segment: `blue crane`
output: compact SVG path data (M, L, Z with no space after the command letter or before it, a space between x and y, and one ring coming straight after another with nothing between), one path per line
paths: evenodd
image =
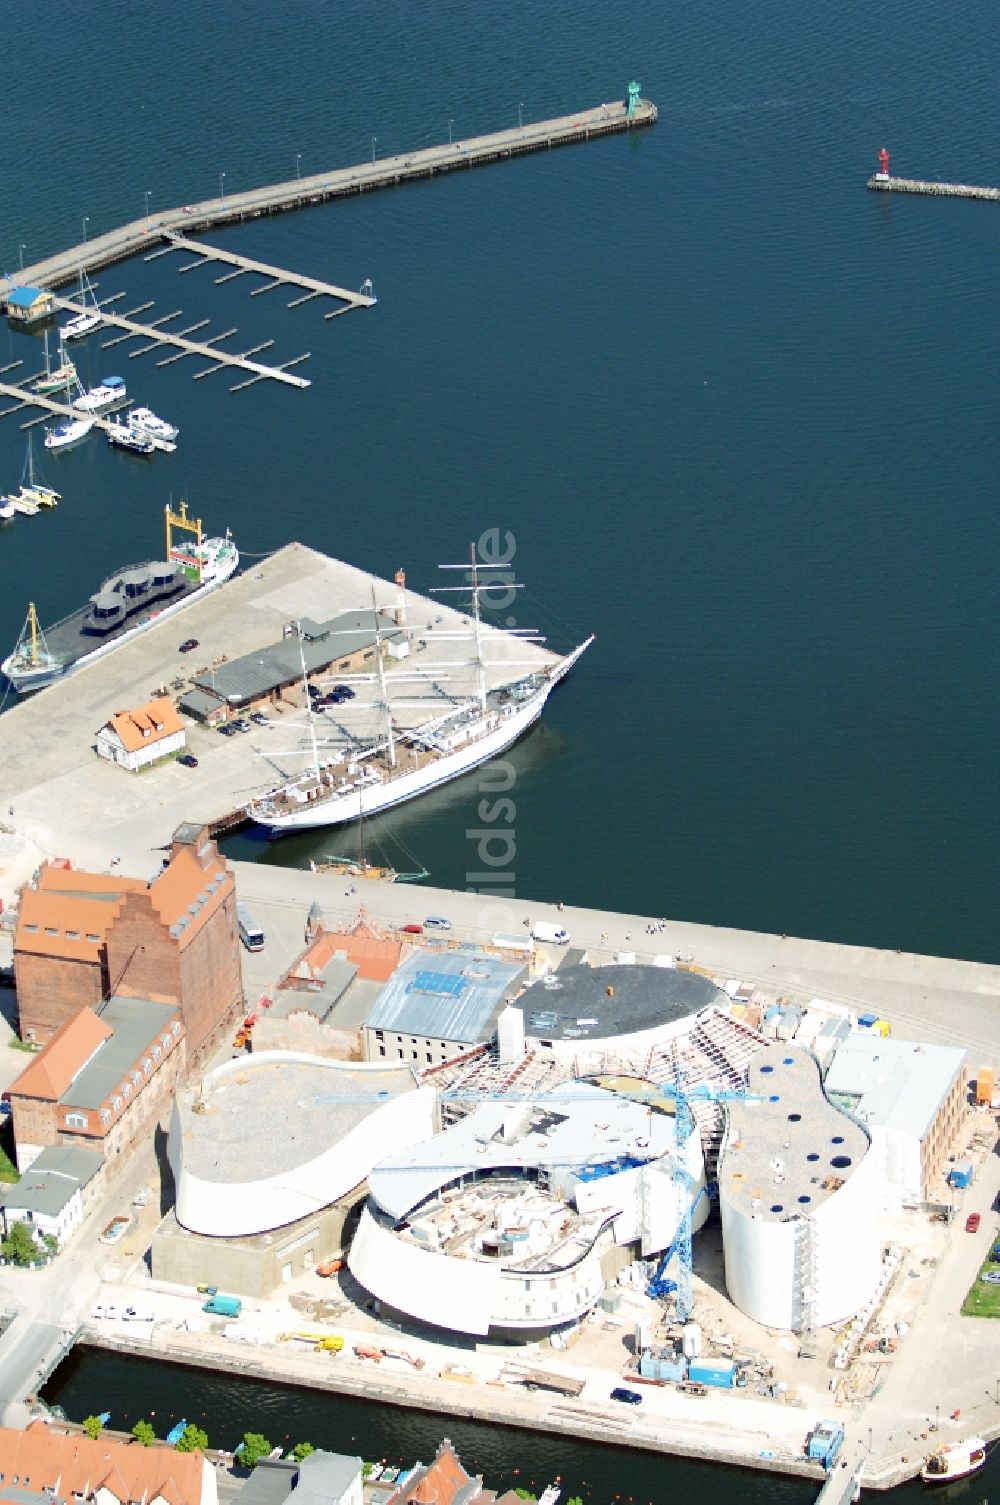
M760 1096L750 1094L744 1089L725 1089L697 1083L689 1088L680 1076L674 1082L656 1084L657 1094L674 1100L675 1134L674 1177L675 1203L679 1220L674 1237L661 1259L654 1275L647 1288L647 1295L657 1297L676 1290L676 1312L678 1320L688 1322L693 1312L693 1279L692 1224L694 1214L703 1198L711 1194L708 1187L702 1188L695 1197L686 1148L695 1127L691 1101L722 1103L733 1101L761 1101ZM667 1278L666 1271L676 1255L678 1261L676 1281Z

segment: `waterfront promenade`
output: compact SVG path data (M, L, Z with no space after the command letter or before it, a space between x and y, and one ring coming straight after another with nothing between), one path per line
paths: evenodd
M642 100L630 116L627 101L617 100L555 118L382 158L373 155L372 161L261 186L238 193L221 193L217 198L155 212L60 251L0 280L0 299L19 284L55 288L102 267L148 250L165 231L187 236L191 233L323 202L482 165L652 125L658 116L656 105Z

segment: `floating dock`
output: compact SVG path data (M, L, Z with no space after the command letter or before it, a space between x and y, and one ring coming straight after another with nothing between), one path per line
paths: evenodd
M31 406L36 406L45 410L42 414L21 425L22 429L29 429L44 421L48 414L61 419L88 419L97 427L109 433L114 423L120 421L116 416L121 409L129 405L129 399L124 399L100 415L83 412L64 402L60 402L46 395L30 391L22 387L0 382L0 396L19 399L14 407L5 409L0 416L7 416ZM176 451L176 444L172 441L153 437L154 448L169 453Z
M1000 200L1000 187L981 186L895 177L876 173L867 179L867 188L874 191L907 193L934 196L942 196L995 201Z
M116 228L23 269L16 276L0 280L0 299L19 285L55 288L76 280L81 271L88 273L155 247L159 239L174 235L185 240L191 233L377 189L456 171L653 125L659 116L656 105L639 97L638 85L630 85L628 97L553 119L521 124L512 128L310 175L163 211ZM210 259L210 249L194 242L189 249ZM351 306L367 306L363 295L348 294ZM282 272L279 279L307 285L305 280ZM163 248L164 254L175 247L169 244Z

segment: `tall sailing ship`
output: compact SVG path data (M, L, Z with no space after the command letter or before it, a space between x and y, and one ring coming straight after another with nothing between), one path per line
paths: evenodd
M484 642L540 641L535 633L511 631L484 636L480 605L480 594L499 588L491 567L479 561L473 548L470 565L443 567L461 569L471 574L471 586L443 587L442 591L471 591L477 691L453 704L445 713L403 730L394 721L390 687L385 670L377 610L373 614L376 625L375 663L379 695L378 704L385 718L385 737L320 757L309 694L305 696L312 756L311 765L303 774L252 799L246 809L250 818L274 836L300 830L337 826L361 820L426 793L489 761L514 743L537 722L555 685L566 675L594 640L592 635L566 655L541 665L519 663L531 671L500 688L488 689ZM493 661L492 668L513 664L510 659Z
M167 559L130 566L105 580L88 604L43 632L32 604L15 648L0 665L10 685L20 693L30 693L50 684L83 664L104 655L160 621L172 617L228 580L239 567L239 552L228 532L222 537L203 538L201 519L189 519L184 501L177 513L166 507ZM175 529L192 536L175 543L173 536Z

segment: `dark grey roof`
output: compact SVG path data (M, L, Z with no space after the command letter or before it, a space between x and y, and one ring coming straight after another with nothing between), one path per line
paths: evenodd
M304 983L292 988L278 988L273 993L271 1006L266 1012L268 1017L286 1018L294 1012L307 1011L324 1021L356 976L359 967L342 956L334 956L324 969L319 979L314 984Z
M96 1175L103 1162L99 1152L76 1146L57 1145L45 1148L17 1184L2 1188L0 1200L5 1207L51 1217L58 1216L76 1193Z
M526 971L524 964L505 962L481 952L464 950L442 952L417 949L406 959L386 984L366 1021L366 1028L467 1044L488 1040L494 1032L501 1007L523 982Z
M292 1505L336 1505L351 1488L363 1468L362 1458L318 1450L303 1460L300 1466L298 1480L292 1496Z
M177 701L179 711L198 719L203 719L214 714L225 702L222 696L194 684Z
M282 1505L292 1491L299 1466L290 1460L273 1460L264 1458L260 1461L235 1497L234 1505Z
M634 965L613 965L598 967L562 965L557 972L529 987L516 1002L524 1013L526 1036L554 1040L592 1040L650 1029L690 1016L709 1006L730 1007L727 995L706 977L676 969Z
M356 612L344 613L323 624L309 622L309 637L304 626L301 644L297 633L220 666L199 677L195 682L201 688L213 692L231 704L238 705L266 696L273 690L300 680L304 658L307 675L319 672L340 660L372 646L376 639L376 612L370 608ZM401 630L390 616L379 612L378 621L384 640L401 635Z
M122 1083L130 1069L140 1060L177 1012L174 1005L157 1003L144 999L119 997L106 1001L95 1011L114 1032L99 1048L91 1060L76 1077L58 1100L65 1106L96 1110Z

